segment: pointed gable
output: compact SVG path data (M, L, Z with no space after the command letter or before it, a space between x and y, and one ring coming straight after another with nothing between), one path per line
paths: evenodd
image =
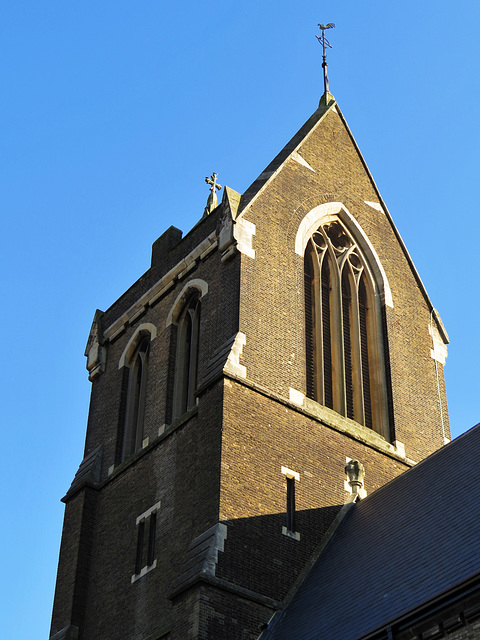
M418 461L443 444L449 433L443 380L437 369L445 362L447 336L337 103L333 100L326 106L322 104L242 196L235 223L250 226L249 253L242 251L242 278L240 314L240 330L247 338L242 358L249 377L284 397L307 398L301 405L305 409L312 391L305 364L310 359L308 348L319 348L306 343L309 328L305 326L304 252L310 238L320 226L338 221L350 238L371 283L370 293L355 292L352 283L346 292L363 296L376 320L369 324L354 307L351 314L332 312L332 323L346 325L330 339L338 352L330 368L337 373L337 382L332 381L334 400L329 403L313 394L316 405L329 407L361 424L371 424L375 431L414 461ZM351 340L357 351L363 348L353 334L345 343L348 325L353 322L361 325L365 340L373 334L377 345L368 353L347 363ZM265 353L274 358L275 366L268 370L263 366ZM367 417L369 403L377 418ZM340 290L335 305L342 307ZM417 391L419 387L425 390L419 400ZM366 388L360 380L371 379ZM355 378L353 394L347 395ZM372 393L378 400L367 399ZM340 277L342 267L333 279ZM439 395L443 406L437 406ZM324 409L318 409L326 420Z
M246 215L251 204L285 167L288 161L295 163L314 173L320 173L322 190L317 195L326 197L335 194L343 194L346 198L356 194L362 199L366 191L371 193L371 200L363 199L361 203L385 215L391 226L396 240L399 244L428 305L432 306L427 292L403 241L386 206L350 129L337 102L333 98L327 105L321 100L319 107L242 195L238 216ZM439 317L436 325L448 344L448 337ZM298 178L304 188L305 173L297 172ZM308 157L315 159L310 164Z

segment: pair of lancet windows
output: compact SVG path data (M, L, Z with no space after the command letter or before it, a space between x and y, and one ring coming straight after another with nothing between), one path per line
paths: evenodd
M196 291L187 298L176 319L172 323L174 327L172 344L175 350L174 359L174 366L170 376L172 382L171 387L170 419L177 419L196 405L195 393L197 385L198 350L200 323L200 294ZM146 331L140 331L138 339L131 355L125 363L127 367L126 401L121 448L121 461L125 460L141 449L144 441L144 420L146 400L149 354L152 335Z
M388 437L388 418L382 313L379 291L368 263L361 249L347 229L338 218L322 223L308 240L304 258L307 378L307 396L347 417Z

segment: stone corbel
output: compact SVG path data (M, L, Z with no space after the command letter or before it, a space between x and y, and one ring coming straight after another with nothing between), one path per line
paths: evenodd
M84 355L87 357L86 367L89 374L89 380L92 381L102 373L105 371L106 357L106 348L102 345L103 339L103 334L101 328L101 319L103 312L96 310Z
M346 462L345 471L348 480L345 483L345 488L351 495L353 500L366 498L367 493L364 487L365 468L358 460L347 458Z

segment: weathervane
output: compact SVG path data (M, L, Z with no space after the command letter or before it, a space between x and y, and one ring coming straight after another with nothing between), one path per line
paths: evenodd
M330 29L335 27L335 23L329 23L326 25L318 24L318 26L322 32L322 36L316 36L323 48L323 60L322 64L324 79L324 92L325 94L329 93L329 86L327 70L326 53L326 48L332 48L331 44L328 41L325 36L325 30Z
M221 185L217 184L217 175L214 171L211 177L205 177L205 182L210 185L210 193L208 197L206 206L204 212L204 216L208 215L217 207L218 201L216 191L222 189Z

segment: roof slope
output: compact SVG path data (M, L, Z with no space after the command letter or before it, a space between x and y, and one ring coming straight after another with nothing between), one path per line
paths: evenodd
M247 189L242 195L240 206L240 214L242 214L247 207L275 173L285 162L289 157L301 144L328 112L331 109L336 107L336 103L333 99L328 105L320 104L318 108L275 157Z
M337 638L356 640L407 613L477 574L480 569L480 522L476 489L478 470L476 462L480 453L480 424L353 507L286 610L271 629L261 637L269 640Z

